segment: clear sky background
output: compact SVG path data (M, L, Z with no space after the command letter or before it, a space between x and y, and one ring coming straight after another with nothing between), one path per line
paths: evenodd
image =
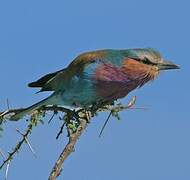
M103 134L102 139L98 138L98 134L107 115L104 113L95 118L77 144L75 153L70 156L65 165L60 179L79 180L157 180L181 180L190 180L190 117L189 104L190 80L189 73L190 63L189 58L190 46L190 4L188 0L93 0L35 0L31 1L21 0L0 1L0 80L1 84L0 97L0 109L4 110L6 106L6 98L10 99L11 107L25 107L47 96L49 94L41 94L35 95L36 90L27 88L27 83L36 79L42 75L66 67L76 55L85 51L106 48L124 49L122 48L152 47L157 49L168 59L181 66L181 71L170 71L162 73L156 81L132 93L121 102L127 103L130 97L136 94L138 98L136 106L150 107L147 111L139 110L131 110L121 113L122 121L111 120ZM26 144L11 164L9 175L9 180L46 180L54 163L66 142L66 137L62 136L59 140L55 140L56 134L59 130L60 122L56 119L49 125L39 125L30 136L30 140L37 154L37 158L34 159ZM15 132L15 128L25 129L26 121L15 123L7 123L3 136L0 140L0 147L5 152L11 149L20 136ZM4 177L5 168L0 174L0 180Z

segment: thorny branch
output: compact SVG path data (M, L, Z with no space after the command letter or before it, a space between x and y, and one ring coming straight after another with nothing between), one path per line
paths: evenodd
M112 114L112 116L118 117L118 113L123 110L131 108L135 103L136 101L136 97L133 97L127 106L123 106L120 104L117 105L111 108L111 109L107 107L99 108L98 109L94 107L93 107L88 111L83 110L81 113L80 120L80 124L77 129L75 133L70 132L69 141L65 148L63 150L55 164L51 172L48 180L55 180L60 174L62 170L62 167L64 162L70 154L74 151L74 147L78 139L79 139L83 132L87 127L87 123L90 122L91 118L91 116L93 117L97 111L105 111L103 110L108 109L110 110L110 114L107 120L106 121L107 123ZM101 133L103 132L103 128L101 132ZM102 127L104 128L106 126Z
M36 157L36 154L29 141L27 137L25 137L25 133L24 135L19 129L16 129L17 132L25 138L25 142L27 143L29 148L34 156Z
M62 167L64 162L70 154L74 151L74 147L77 141L80 137L85 129L86 129L87 125L87 123L86 119L81 118L80 120L80 124L77 129L76 132L73 133L70 129L68 129L69 131L69 141L63 150L55 164L50 174L49 179L50 180L55 180L60 174L62 170ZM91 120L89 119L88 119L89 121Z
M10 151L8 156L1 165L0 168L1 170L3 168L5 164L6 164L10 161L11 161L13 157L20 149L23 144L24 142L25 144L25 140L26 138L32 130L33 127L32 124L30 124L27 129L25 133L24 135L23 133L23 138L19 141L11 153Z
M57 135L56 140L63 133L63 129L66 128L68 133L68 137L69 139L67 144L64 148L56 162L49 176L49 180L55 180L61 173L64 162L68 157L74 150L74 147L80 137L93 117L97 115L100 112L105 111L109 111L110 113L103 127L100 136L102 133L104 128L111 116L115 117L115 118L119 119L119 112L128 109L134 109L134 105L136 101L136 97L133 97L130 101L127 106L122 105L122 104L106 103L97 104L93 105L87 109L82 109L82 108L75 110L68 109L60 106L44 106L39 109L33 113L30 117L30 119L28 127L24 133L21 133L18 129L17 131L22 135L22 139L18 142L13 151L9 153L8 157L4 159L3 163L0 165L0 169L6 165L9 165L14 156L20 149L24 143L27 143L29 147L33 154L35 154L31 145L28 140L28 136L32 131L33 127L37 125L45 115L47 111L53 112L52 118L48 121L51 121L54 117L59 112L65 113L63 117L59 117L63 122L62 127L61 125L60 130ZM0 125L9 120L12 115L21 111L25 108L21 108L19 109L10 109L6 111L0 113ZM144 109L143 107L139 109Z

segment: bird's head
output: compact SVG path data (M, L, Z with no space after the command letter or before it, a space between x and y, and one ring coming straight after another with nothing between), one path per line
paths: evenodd
M159 52L151 48L146 48L148 49L134 49L131 51L132 55L131 58L143 64L150 65L148 66L153 66L158 70L156 71L168 70L175 69L179 69L179 66L175 65L173 62L165 60L163 58Z
M157 51L153 49L149 48L145 49L132 49L127 52L128 55L127 58L125 65L125 72L126 72L133 77L142 81L139 86L141 86L145 84L147 82L156 78L159 73L159 72L164 70L179 69L179 68L180 67L173 63L174 62L164 60L160 53Z

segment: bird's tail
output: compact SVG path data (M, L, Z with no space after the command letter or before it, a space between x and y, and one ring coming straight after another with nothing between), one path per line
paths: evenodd
M55 96L52 96L55 94L52 94L52 95L35 104L34 104L31 106L27 108L22 111L15 114L16 115L11 116L10 120L15 121L16 121L23 118L23 117L32 113L36 110L43 106L47 105L51 105L53 104L53 100Z

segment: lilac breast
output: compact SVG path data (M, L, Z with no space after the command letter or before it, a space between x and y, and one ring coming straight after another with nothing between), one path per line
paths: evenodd
M109 64L103 64L96 69L95 77L94 77L96 81L97 94L102 97L106 100L115 100L121 98L125 96L132 90L135 88L136 88L136 83L129 78L126 73L123 72L122 68L117 67Z

